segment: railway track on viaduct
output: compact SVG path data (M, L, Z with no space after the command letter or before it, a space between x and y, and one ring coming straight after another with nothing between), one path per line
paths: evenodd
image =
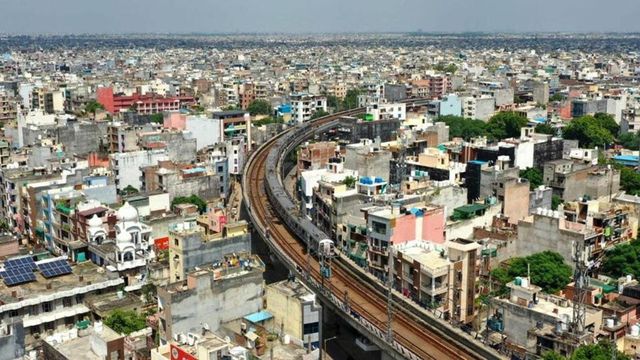
M498 354L480 344L469 346L469 340L460 341L459 334L452 329L449 333L427 321L424 316L418 316L412 306L395 303L393 314L392 329L393 336L390 340L387 336L387 296L384 290L365 280L363 274L337 260L332 264L332 277L323 283L318 260L312 256L308 256L307 251L313 237L326 236L306 219L300 218L282 183L281 165L287 152L282 147L290 151L316 131L321 131L341 116L362 113L362 108L318 118L311 123L289 129L275 137L252 153L245 167L243 179L244 204L256 230L260 233L276 256L324 299L329 301L341 316L354 322L380 342L386 342L395 353L394 358L423 359L501 359Z

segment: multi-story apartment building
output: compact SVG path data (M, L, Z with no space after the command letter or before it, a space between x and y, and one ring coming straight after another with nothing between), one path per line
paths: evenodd
M248 225L244 220L233 223L228 223L226 214L221 211L213 210L206 214L199 216L195 221L179 223L170 228L169 234L170 282L180 281L186 279L186 275L198 267L225 261L225 255L236 253L248 253L251 249L251 236L248 230Z
M0 91L0 121L9 121L16 120L17 116L17 99L15 99L6 92L4 91Z
M264 263L256 256L236 253L225 256L223 261L207 264L198 270L187 273L186 278L158 289L159 327L159 337L161 346L166 344L177 336L186 336L190 333L197 334L201 332L203 327L215 332L225 323L255 313L263 308L264 280L263 281Z
M147 94L143 95L139 93L135 93L131 96L115 94L112 87L101 87L96 90L96 98L99 103L103 105L106 110L111 113L115 113L128 110L133 110L140 114L153 114L168 111L177 111L195 104L195 99L190 96L186 96L166 97L153 94Z
M310 120L312 115L317 111L327 111L327 101L325 97L312 95L305 93L297 93L291 95L290 98L292 109L292 120L301 123Z
M27 349L31 349L40 338L64 332L68 333L69 327L91 315L91 311L85 304L85 298L93 294L110 291L115 292L118 287L124 284L124 280L118 277L114 278L109 275L91 262L85 262L71 266L70 271L58 276L54 280L47 274L39 270L45 264L52 261L67 262L60 259L36 261L36 268L33 272L33 280L15 285L8 285L5 281L0 287L0 297L2 301L0 308L0 324L5 325L21 320L24 331L14 334L20 337Z
M389 247L402 244L414 240L422 240L437 244L444 244L445 240L444 234L445 230L445 213L444 208L439 206L414 204L409 208L402 207L398 204L385 207L374 207L365 209L366 213L368 246L368 265L371 272L381 278L386 278L387 274L386 268L388 263Z

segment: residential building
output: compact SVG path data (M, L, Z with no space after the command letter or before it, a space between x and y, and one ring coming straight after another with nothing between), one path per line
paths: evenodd
M159 325L159 333L160 345L165 345L177 336L186 336L190 333L196 334L200 332L205 325L212 332L217 331L223 323L238 319L261 310L263 306L264 280L263 281L264 263L256 256L236 253L228 255L224 260L191 272L186 275L186 287L184 279L158 289Z
M289 335L292 341L305 348L318 348L322 345L320 344L321 320L321 304L317 302L315 294L300 282L294 279L289 279L267 285L265 290L266 304L266 309L273 315L276 327L279 327L284 334Z
M248 224L244 221L233 223L227 223L227 217L222 211L210 211L209 213L199 216L196 221L189 221L176 224L169 229L169 251L170 279L171 283L185 279L187 274L197 268L212 264L225 262L229 254L240 253L248 253L251 249L251 236L248 230Z
M318 111L327 111L327 101L325 97L304 93L297 93L290 96L292 115L292 120L298 123L301 123L310 120L313 114Z
M141 94L137 92L129 96L122 94L114 94L113 87L101 87L96 90L96 99L100 104L104 106L105 110L111 113L118 113L124 111L133 111L139 114L150 114L161 113L167 111L177 111L195 104L195 99L190 96L185 96L167 97L154 94Z

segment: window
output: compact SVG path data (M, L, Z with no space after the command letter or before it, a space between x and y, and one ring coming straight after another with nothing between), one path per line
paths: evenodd
M372 227L374 232L381 234L386 234L386 224L380 222L374 221L372 221Z
M311 334L318 333L319 331L319 323L317 322L314 323L304 324L303 331L304 334Z
M177 238L174 239L174 244L175 246L179 246L179 239Z
M51 312L52 310L52 303L50 302L46 302L42 304L43 313L44 312Z
M66 297L62 299L63 305L63 307L71 307L72 305L72 298L70 297Z
M224 170L223 166L218 166L217 168L217 172L220 173L222 173Z

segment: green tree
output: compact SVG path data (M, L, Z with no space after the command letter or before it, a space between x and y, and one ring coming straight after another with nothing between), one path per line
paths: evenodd
M492 277L504 285L518 276L527 276L528 266L530 270L532 284L540 286L545 293L556 293L561 290L571 281L572 271L571 267L564 262L564 258L559 254L551 251L545 251L522 258L518 257L510 259L505 268L501 270L499 268L492 271Z
M358 107L358 97L361 93L359 89L351 89L347 90L346 95L342 103L342 109L344 110L353 109Z
M343 184L347 186L347 188L351 189L355 188L356 180L356 178L352 176L348 176L343 180Z
M271 115L273 111L271 104L268 101L260 99L258 99L253 101L248 105L247 110L252 116L259 115Z
M543 176L542 171L537 168L528 168L524 170L521 170L519 174L520 177L528 180L530 184L530 189L532 190L538 187L543 184Z
M615 278L628 275L633 275L636 279L640 274L640 240L636 239L628 243L620 244L609 250L605 254L601 270L603 273Z
M90 100L85 106L85 112L90 113L95 117L96 114L98 110L104 110L104 106L95 100Z
M133 185L129 185L126 187L121 191L122 195L131 195L139 193L139 190L132 186Z
M196 114L201 114L205 112L205 108L203 106L199 105L194 105L191 107L191 111Z
M445 123L449 128L449 134L450 138L459 137L468 140L471 138L485 135L486 123L480 120L476 120L453 115L439 116L437 121Z
M552 204L551 206L552 210L557 210L561 203L562 204L564 202L562 198L560 196L556 195L552 195Z
M514 112L500 112L491 117L487 124L487 134L489 139L496 140L500 140L513 137L520 137L520 129L528 124L528 119L525 117Z
M176 197L172 202L172 207L173 207L180 204L187 204L185 203L196 205L198 208L198 212L202 213L206 212L207 208L207 203L199 197L194 194L188 197Z
M322 110L317 110L312 114L310 118L311 120L319 118L325 116L329 115L330 114L326 111Z
M634 133L628 132L629 133L624 133L618 136L617 142L622 146L625 148L630 149L636 150L636 149L640 148L640 137L638 133Z
M640 195L640 175L634 169L627 167L622 167L620 170L620 185L623 190L627 193L634 195Z
M619 133L620 129L619 125L616 122L613 116L609 114L605 113L595 113L594 118L598 121L599 125L609 131L610 134L615 137Z
M150 116L150 121L154 123L163 123L164 117L163 113L156 113L151 115Z
M328 95L327 98L327 106L335 110L339 110L341 104L338 98L334 95Z
M600 121L592 116L584 116L573 120L563 129L563 137L566 139L578 140L581 147L591 148L596 146L601 147L611 144L614 140L614 136L607 127L603 126L607 121Z
M543 353L541 359L544 360L567 360L567 358L553 351L548 351Z
M145 303L151 303L155 301L155 297L157 294L157 286L152 283L148 283L144 285L143 285L141 289L141 291L143 295Z
M133 332L138 331L146 327L146 319L134 311L117 309L111 312L104 320L104 324L118 333L123 333L127 335Z
M603 340L596 344L592 344L582 345L575 350L571 355L570 360L609 360L615 357L618 360L630 360L631 358L625 354L617 350L617 349L613 343L609 341Z
M438 63L433 66L433 69L437 71L454 74L458 69L458 67L456 64L452 63L447 64L443 63Z
M543 123L536 125L535 130L536 133L543 134L555 135L557 132L555 128L549 124L547 123Z
M564 99L563 95L559 93L553 94L555 95L550 96L549 101L552 102L563 101Z

